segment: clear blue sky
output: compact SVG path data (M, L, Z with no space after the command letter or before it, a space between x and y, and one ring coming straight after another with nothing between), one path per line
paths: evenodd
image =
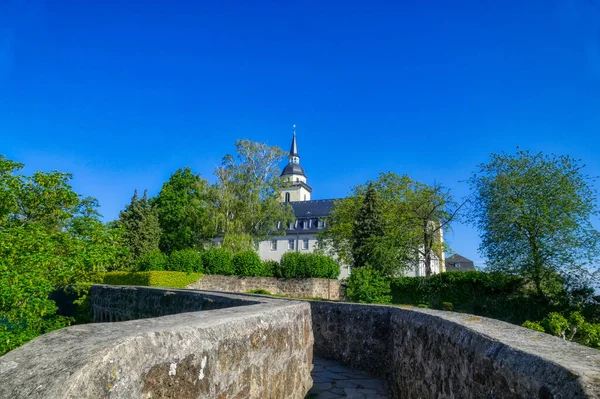
M289 147L292 124L297 123L299 152L316 200L345 196L352 187L389 170L429 183L438 182L450 187L459 199L468 193L465 181L478 163L487 161L489 152L513 151L516 146L534 151L554 152L582 158L590 174L600 176L600 4L597 0L525 1L237 1L32 1L0 0L0 152L27 165L27 171L56 169L74 173L73 185L79 193L99 198L106 221L115 218L137 188L155 194L174 169L188 165L212 181L212 170L238 137ZM457 225L447 238L456 251L480 263L477 233L469 226Z

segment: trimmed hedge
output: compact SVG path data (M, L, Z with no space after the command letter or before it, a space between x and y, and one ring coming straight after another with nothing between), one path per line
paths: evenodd
M137 267L138 271L154 271L165 270L169 259L167 255L157 249L152 251L148 252L140 257L137 261Z
M236 276L247 277L270 277L272 276L265 265L261 260L258 254L253 251L243 251L234 254L232 260Z
M183 250L178 250L171 253L168 260L166 270L173 271L177 271L189 273L196 272L202 272L204 271L202 254L196 250L192 249L181 249Z
M276 277L293 278L319 278L336 279L340 273L340 265L332 259L326 256L312 253L310 254L304 254L296 252L288 252L282 256L280 266L274 273Z
M392 303L413 305L426 304L431 308L438 309L444 309L444 302L452 303L455 311L484 316L511 322L520 325L527 320L538 320L544 317L552 309L552 305L545 300L534 295L528 290L523 278L497 272L492 273L476 271L460 272L456 271L443 273L427 277L399 277L390 279L390 284L392 296Z
M227 250L222 248L218 248L211 248L204 252L202 258L205 273L209 274L230 275L235 275L235 268L233 264L233 255Z
M103 284L114 285L152 286L174 288L184 288L188 285L200 279L203 275L199 273L188 273L172 271L151 271L147 272L108 272L104 275Z

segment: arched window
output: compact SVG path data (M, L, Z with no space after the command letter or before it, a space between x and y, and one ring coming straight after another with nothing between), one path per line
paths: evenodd
M290 193L288 192L286 193L285 194L285 202L290 202Z

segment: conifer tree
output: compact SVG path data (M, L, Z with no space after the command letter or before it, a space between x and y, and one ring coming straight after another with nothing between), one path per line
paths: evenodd
M158 249L161 233L157 211L148 201L147 191L144 191L144 196L140 199L136 189L130 203L120 212L118 224L123 228L124 239L130 250L130 263L133 264L138 258L151 251Z
M385 232L384 227L384 219L381 204L381 200L374 186L369 183L361 206L357 214L352 231L353 236L352 253L354 267L363 267L368 264L376 268L382 267L378 258L378 243L383 237Z

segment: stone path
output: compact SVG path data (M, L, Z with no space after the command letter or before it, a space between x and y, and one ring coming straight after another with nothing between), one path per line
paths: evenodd
M383 382L369 374L364 372L352 369L331 361L315 357L313 361L313 370L311 374L313 379L313 386L307 395L305 399L327 399L346 398L361 399L365 398L372 399L388 399L387 391Z

